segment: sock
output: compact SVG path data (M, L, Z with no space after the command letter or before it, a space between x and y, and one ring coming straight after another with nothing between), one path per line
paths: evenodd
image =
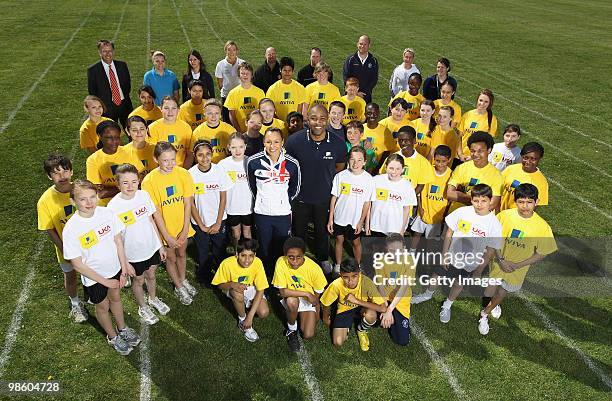
M357 331L365 331L369 329L373 326L375 322L374 323L370 323L365 320L365 318L362 318L361 322L359 323L357 327Z
M447 298L447 300L445 300L442 307L446 309L450 309L454 301L452 301Z
M80 301L78 295L75 297L69 297L70 301L72 306L78 306L78 305Z
M483 317L488 317L488 314L484 312L486 311L482 310L480 313L480 316Z
M487 307L491 300L491 297L483 296L482 299L482 307L485 308Z
M242 316L238 316L239 322L241 323L246 319L246 315Z
M298 326L297 325L297 321L292 324L288 324L288 329L291 331L297 331Z

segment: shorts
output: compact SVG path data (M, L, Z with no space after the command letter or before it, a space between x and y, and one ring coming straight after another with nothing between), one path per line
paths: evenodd
M370 237L379 238L383 238L388 236L384 233L375 231L371 231L370 236Z
M463 269L459 269L451 265L446 271L443 266L437 266L434 268L434 272L441 276L444 276L450 278L459 278L463 279L471 277L473 273L472 271L467 271Z
M439 240L441 236L442 223L440 222L432 224L428 224L423 221L420 216L417 216L412 224L411 229L415 232L423 234L423 232L426 239L434 239Z
M59 266L64 273L68 273L74 271L74 269L71 263L69 262L61 262L60 261Z
M494 278L501 279L501 287L508 292L514 293L519 291L522 287L525 278L528 272L528 269L524 268L518 270L510 273L505 272L500 268L498 264L494 262L491 265L491 270L489 274L489 278Z
M522 282L519 284L511 284L507 282L508 281L502 279L500 286L505 290L510 293L515 293L519 291L522 287Z
M361 307L357 307L340 313L336 313L333 319L331 324L332 328L345 328L350 330L354 326L355 320L361 317Z
M106 299L108 291L108 287L105 286L99 283L95 283L94 285L84 287L85 294L93 304L99 304ZM122 272L120 269L115 275L110 278L111 279L119 280Z
M256 286L247 286L247 288L244 292L244 303L246 308L250 307L255 297L257 291L255 287ZM229 298L232 299L231 295L229 290L225 291L225 295ZM265 293L262 299L266 299Z
M148 259L143 261L137 262L130 262L136 273L136 276L140 276L152 266L157 265L161 263L161 259L159 253L159 249Z
M316 312L316 307L312 305L309 301L302 297L298 297L299 303L298 309L298 313L303 312ZM280 302L286 310L287 309L286 305L286 301L284 298L280 300Z
M399 345L404 346L409 344L411 331L410 330L410 322L409 318L407 318L396 309L394 309L392 313L394 319L394 323L388 330L391 338L393 342Z
M251 214L245 215L229 215L228 213L226 220L226 225L230 227L234 227L240 225L248 226L252 226L254 218L252 212Z
M333 233L334 237L342 236L346 239L350 241L352 241L361 237L361 233L359 234L355 234L355 228L354 228L350 225L345 226L341 226L334 223L333 226Z

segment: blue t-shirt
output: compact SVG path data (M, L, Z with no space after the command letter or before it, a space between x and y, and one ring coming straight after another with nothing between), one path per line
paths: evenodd
M308 129L304 129L289 136L285 144L286 151L298 161L300 165L302 182L300 192L294 200L312 204L317 204L329 202L333 180L336 173L336 163L346 163L346 158L347 152L345 142L336 135L328 132L321 142L317 142L312 139Z
M155 68L153 68L144 74L143 84L151 87L154 91L156 96L155 103L157 106L161 106L161 101L164 96L168 96L173 97L174 91L178 91L180 87L176 75L171 70L165 69L162 77L156 72Z

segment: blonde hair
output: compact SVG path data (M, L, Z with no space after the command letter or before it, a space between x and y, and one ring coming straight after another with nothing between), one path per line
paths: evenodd
M207 99L204 104L204 108L205 108L212 105L212 106L216 106L220 109L222 109L222 105L220 101L214 98L209 98L211 99Z
M107 108L103 101L98 97L93 95L90 95L86 96L83 102L84 107L86 111L88 111L87 108L88 104L86 104L90 101L96 101L100 103L102 107L104 112L108 111L107 110Z
M73 182L73 184L70 193L70 198L74 200L76 196L77 192L87 190L92 190L97 193L97 189L95 185L90 181L88 180L84 180L78 179Z
M317 77L315 75L322 71L326 71L328 74L328 80L331 75L332 71L331 67L326 63L324 62L319 62L315 67L313 74L313 76Z
M224 51L228 51L227 50L230 46L234 46L238 51L238 47L235 41L231 40L229 40L225 43L224 47Z
M162 51L156 50L155 51L151 51L151 57L152 61L156 56L162 56L166 61L166 56Z

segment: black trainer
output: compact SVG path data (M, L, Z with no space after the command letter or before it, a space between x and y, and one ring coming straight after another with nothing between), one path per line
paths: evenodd
M292 352L299 352L301 347L298 336L298 332L297 331L287 330L286 334L289 347Z

